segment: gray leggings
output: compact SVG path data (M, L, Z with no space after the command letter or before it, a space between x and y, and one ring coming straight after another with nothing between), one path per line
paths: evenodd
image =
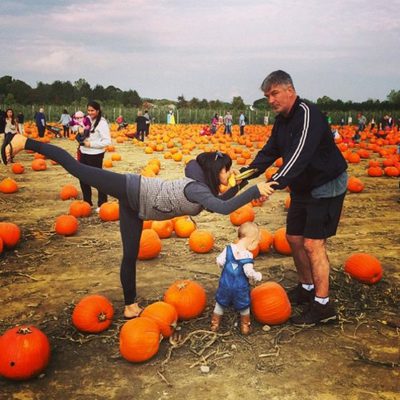
M59 163L66 171L86 184L96 188L101 192L111 195L119 200L120 224L120 232L122 241L123 253L120 271L120 278L124 295L125 304L128 305L136 302L136 262L139 250L140 239L143 226L143 220L138 217L138 210L133 209L129 204L126 189L126 175L105 170L80 163L76 160L66 151L56 146L29 139L28 139L25 146L25 149L37 152Z

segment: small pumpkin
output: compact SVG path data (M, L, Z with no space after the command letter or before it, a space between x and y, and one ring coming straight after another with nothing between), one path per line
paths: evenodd
M196 226L194 222L191 218L187 217L182 217L184 218L179 218L175 221L174 225L174 229L177 236L182 238L186 238L190 236L190 235L196 228Z
M79 224L77 218L72 215L62 215L56 218L55 226L55 229L56 233L60 235L69 236L73 235L77 232Z
M214 239L213 235L209 232L204 230L200 230L196 229L191 234L189 238L189 246L191 250L197 253L207 253L211 251L214 245Z
M171 236L174 229L174 225L172 221L170 220L165 220L163 221L153 221L151 225L151 227L158 235L161 239L172 237Z
M256 320L262 324L275 325L281 324L287 321L291 314L291 305L287 295L282 286L275 282L266 282L252 289L250 295L252 312Z
M238 226L239 226L246 222L253 222L255 218L255 213L253 209L254 208L249 205L245 205L232 212L230 215L230 220L233 225Z
M6 331L0 338L0 375L8 379L15 380L26 380L36 376L42 372L49 363L51 351L49 341L46 335L39 329L34 326L23 325L12 328Z
M69 214L72 215L77 218L88 217L90 216L92 212L92 208L90 204L89 203L82 200L75 200L71 202L69 209Z
M47 165L45 160L41 159L34 159L31 164L31 166L32 170L37 171L43 171L47 169Z
M11 249L15 247L18 243L21 237L21 233L20 228L16 224L8 222L0 222L0 236L3 241L4 246L7 248Z
M119 204L116 202L106 202L101 205L100 208L99 212L99 216L102 221L115 221L119 220Z
M120 340L119 346L121 355L127 360L131 362L142 362L147 360L154 356L158 352L160 340L160 329L157 323L152 319L140 316L140 317L130 320L123 325L121 329L119 338Z
M60 192L60 197L63 201L71 199L76 199L78 196L78 192L77 188L73 185L72 184L68 184L64 186L63 186Z
M98 333L104 331L111 325L114 314L114 309L112 304L105 296L99 295L90 295L81 299L74 308L72 315L72 324L80 331L90 333Z
M149 305L145 307L141 314L141 317L146 317L154 320L158 325L160 329L161 333L163 337L170 337L173 333L177 325L178 315L176 310L174 306L163 301L159 301Z
M273 239L274 237L272 233L271 233L267 230L263 228L260 228L259 231L260 232L259 249L261 253L268 253L270 250L273 244Z
M198 317L205 309L207 299L205 290L199 283L189 280L178 280L171 285L164 294L164 301L174 306L178 314L178 318L181 320L187 320Z
M367 253L356 253L348 257L344 264L344 268L345 272L349 274L353 278L363 283L369 284L373 284L379 282L383 275L383 271L382 266L379 260L375 257Z
M25 167L20 163L13 163L11 169L14 174L23 174L25 170Z
M350 177L348 180L347 188L350 192L355 193L357 193L362 192L365 186L363 182L359 179L355 177Z
M141 260L145 260L152 259L156 257L160 254L162 248L162 244L160 239L157 233L152 229L144 229L141 235L139 248L138 259Z
M17 182L13 179L8 177L8 178L3 179L0 183L0 192L4 193L5 194L10 194L14 193L18 191L18 186Z
M287 228L284 227L280 228L274 233L273 246L276 252L283 255L291 255L292 251L288 241L287 242L286 233L286 229Z

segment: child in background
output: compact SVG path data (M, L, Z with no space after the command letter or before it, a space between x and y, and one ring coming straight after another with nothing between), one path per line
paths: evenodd
M216 302L211 321L211 331L216 332L219 328L222 316L226 308L232 305L235 309L240 312L240 330L243 335L247 335L251 333L250 322L250 286L249 282L256 282L261 281L262 277L261 273L254 270L253 265L253 254L250 252L258 247L259 241L259 228L254 222L247 222L238 227L238 243L228 245L217 258L217 263L222 269L219 285L216 295Z
M72 120L70 123L71 129L73 132L77 134L76 139L81 145L83 142L89 135L91 124L89 117L85 116L83 112L82 111L78 111L73 115Z

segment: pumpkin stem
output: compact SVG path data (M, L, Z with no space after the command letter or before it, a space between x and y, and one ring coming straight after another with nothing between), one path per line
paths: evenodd
M103 321L107 320L107 315L103 312L101 312L98 316L99 323L100 322L105 322Z
M178 284L177 283L177 288L180 290L184 289L187 285L187 284L186 282L182 282Z
M20 327L17 332L19 334L27 335L28 334L32 333L32 330L28 327Z

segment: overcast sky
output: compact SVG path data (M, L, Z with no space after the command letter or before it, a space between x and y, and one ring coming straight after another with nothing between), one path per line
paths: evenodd
M384 100L392 89L400 90L400 0L350 0L346 1L334 0L217 0L83 0L0 0L1 11L0 26L0 76L10 75L35 87L38 81L49 83L57 80L73 82L80 78L86 79L93 88L97 83L104 86L113 85L124 90L136 89L141 97L176 100L182 93L187 100L193 97L229 101L238 94L249 104L263 95L259 88L264 77L273 70L282 69L292 75L298 95L313 100L325 95L335 99L362 101L370 98Z

